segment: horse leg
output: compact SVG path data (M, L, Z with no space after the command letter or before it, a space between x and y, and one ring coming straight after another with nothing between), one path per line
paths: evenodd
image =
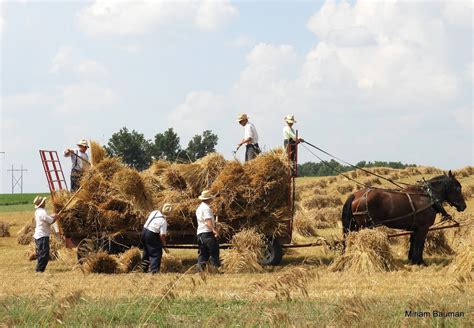
M423 259L423 253L426 236L428 232L428 228L427 227L422 229L417 229L415 233L414 244L413 252L412 257L412 263L415 264L419 265L423 265L427 266Z
M356 222L353 216L352 207L352 203L355 197L355 195L351 195L346 201L343 207L342 215L343 235L343 242L342 244L343 248L343 252L345 251L347 234L348 235L351 231L355 231L359 229Z
M411 235L410 234L409 246L408 259L410 263L413 263L413 253L415 238L416 231L413 231Z

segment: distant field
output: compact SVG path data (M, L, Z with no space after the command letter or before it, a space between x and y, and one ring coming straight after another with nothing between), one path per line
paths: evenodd
M47 197L51 194L48 193L25 193L21 194L0 194L0 212L14 212L31 210L33 207L32 203L35 197L39 195Z

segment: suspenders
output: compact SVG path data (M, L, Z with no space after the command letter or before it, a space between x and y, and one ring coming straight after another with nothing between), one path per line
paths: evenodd
M161 215L156 215L160 212L158 211L156 211L156 212L149 222L146 224L145 228L149 229L148 228L149 226L153 220L159 218L163 218L163 216Z

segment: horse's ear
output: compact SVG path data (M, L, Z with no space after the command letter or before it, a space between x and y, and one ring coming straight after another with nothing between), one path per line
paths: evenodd
M448 176L450 177L454 177L454 175L453 175L451 170L449 170Z

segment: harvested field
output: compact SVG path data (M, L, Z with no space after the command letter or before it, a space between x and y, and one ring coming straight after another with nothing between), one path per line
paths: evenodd
M314 322L326 326L373 326L374 321L381 326L469 326L473 319L472 299L474 295L472 243L474 239L471 229L463 228L446 230L445 240L455 253L450 255L424 254L428 267L407 265L407 251L402 238L390 240L389 246L394 266L390 271L375 272L375 266L364 266L372 269L369 274L350 271L331 271L331 264L340 257L340 248L334 247L342 235L339 225L340 207L330 207L309 210L302 207L307 193L314 195L312 188L306 188L297 204L297 218L302 210L312 220L331 218L332 226L316 228L317 237L305 237L295 233L296 240L301 243L316 242L321 236L330 242L328 247L301 248L287 252L280 267L264 267L263 271L255 273L225 273L221 275L183 273L195 266L197 255L195 250L172 250L172 256L182 264L177 273L164 273L154 276L137 271L127 274L107 274L83 273L75 263L75 253L60 248L58 260L49 263L45 275L33 275L35 263L25 258L26 246L16 244L16 234L31 218L33 211L3 215L2 220L10 225L11 236L0 239L0 324L56 325L58 317L67 326L81 321L91 325L131 326L135 325L192 326L212 325L217 327L226 326L312 326ZM406 309L419 309L464 312L464 318L408 318L404 316ZM445 207L453 217L461 222L472 222L474 200L470 198L466 212L458 213L450 207ZM346 199L336 189L339 184L347 183L343 178L327 184L324 195L339 194L342 202ZM474 175L460 179L463 187L474 185ZM117 209L126 208L123 203L114 201L103 207ZM403 182L414 183L423 176L404 177ZM51 304L63 304L50 311ZM367 244L362 247L372 249L374 244ZM222 250L223 257L232 250ZM117 264L122 273L123 264ZM391 230L379 229L387 233ZM353 311L347 312L349 306Z

